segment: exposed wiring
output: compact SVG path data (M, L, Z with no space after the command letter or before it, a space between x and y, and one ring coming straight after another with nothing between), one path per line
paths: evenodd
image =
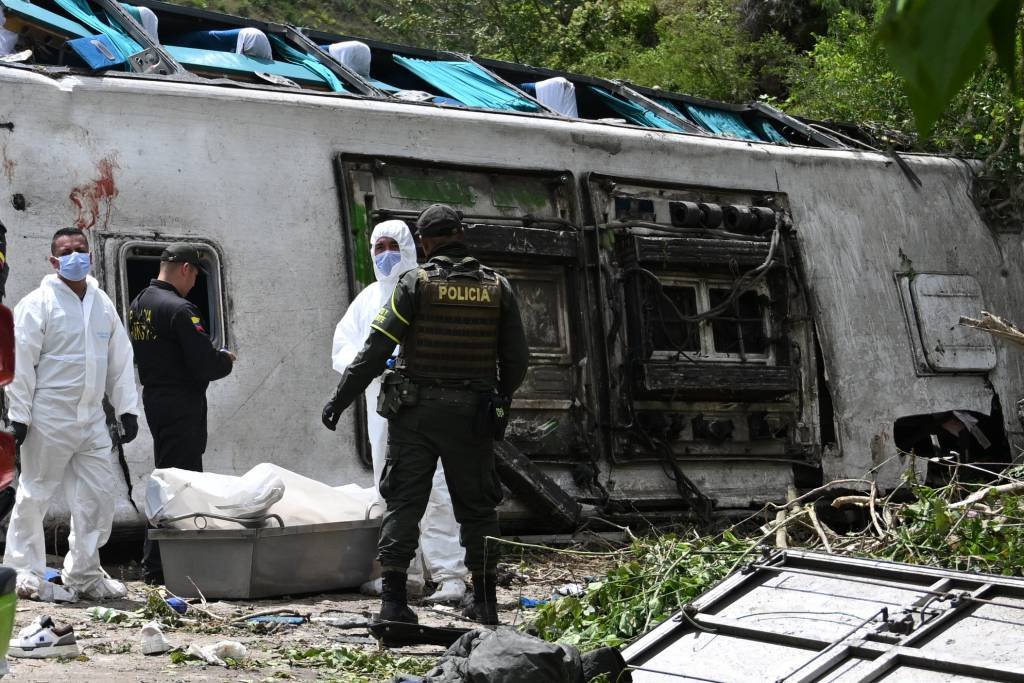
M721 239L744 241L757 241L764 238L759 235L736 233L724 230L712 228L670 226L658 223L636 220L616 221L597 226L604 229L642 228L663 233L683 235L706 235Z
M772 266L781 238L781 227L777 224L771 238L768 255L760 265L740 275L734 281L729 296L720 303L704 312L689 316L684 316L673 303L673 307L682 322L699 322L716 317L730 308L743 293L752 289L766 277ZM634 266L624 270L623 275L641 274L655 283L659 293L667 299L663 291L663 284L656 274L645 268L638 266Z

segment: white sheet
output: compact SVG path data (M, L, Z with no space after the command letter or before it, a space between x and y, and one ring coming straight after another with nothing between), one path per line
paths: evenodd
M359 75L367 78L370 76L371 56L370 48L366 44L359 41L345 41L329 45L328 52L334 59L340 62Z
M240 477L203 472L195 472L173 468L154 470L147 481L145 511L151 523L160 524L163 520L184 515L207 513L240 518L251 518L271 514L279 515L286 526L360 520L379 515L381 511L374 507L377 496L376 490L351 484L335 488L269 463L261 463ZM240 524L208 518L206 522L209 528L238 529ZM196 529L196 524L190 519L164 525L180 529Z
M269 40L265 33L258 29L254 28L244 28L240 30L237 40L235 53L244 54L251 57L266 59L272 59L272 52Z
M158 26L158 18L150 8L140 6L136 8L140 14L141 18L141 24L146 32L155 42L159 43Z
M3 11L3 7L0 7L0 56L13 54L17 40L18 34L5 28L4 29L5 19Z
M575 93L575 86L569 81L562 77L555 77L535 83L537 100L546 106L568 117L579 118Z

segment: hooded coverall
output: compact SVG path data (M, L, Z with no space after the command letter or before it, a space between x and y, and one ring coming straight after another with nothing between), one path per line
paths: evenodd
M390 220L378 224L372 232L370 241L371 259L373 246L381 237L389 237L399 244L402 259L387 276L381 273L374 261L376 281L363 289L351 303L335 330L332 348L333 368L342 375L362 349L372 320L389 299L401 274L417 267L415 244L410 231L402 220ZM454 516L452 501L445 478L443 466L439 461L433 476L432 486L425 513L419 525L419 545L425 567L435 582L464 578L468 573L464 563L464 551L459 542L460 530ZM381 384L378 376L372 380L365 392L367 408L367 428L370 445L375 487L379 487L387 452L388 422L375 411ZM409 572L413 575L420 573L415 561Z
M83 300L55 275L48 276L15 306L15 378L6 388L10 420L29 426L21 450L21 475L7 534L4 564L23 574L43 575L46 568L43 521L53 496L61 485L70 511L69 551L64 560L63 584L89 597L102 598L109 580L100 565L99 550L109 538L114 514L111 486L118 476L102 403L105 393L117 414L139 414L131 344L112 302L93 277L86 277L87 287Z

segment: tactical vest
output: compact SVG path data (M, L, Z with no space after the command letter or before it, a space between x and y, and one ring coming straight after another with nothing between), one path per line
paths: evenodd
M496 371L501 289L498 276L494 271L479 266L475 259L467 258L453 264L450 270L432 261L420 270L418 284L418 306L414 323L403 340L399 364L405 374L414 381L436 381L443 384L462 382L482 382L493 386L496 380Z

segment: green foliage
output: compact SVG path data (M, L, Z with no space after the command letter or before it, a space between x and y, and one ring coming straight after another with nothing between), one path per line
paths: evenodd
M351 0L173 0L177 4L250 18L283 23L352 35L372 37L387 40L400 37L379 25L374 20L391 5L383 0L365 0L358 2Z
M146 603L141 607L132 611L117 610L109 607L97 606L89 608L87 612L90 619L110 624L121 624L137 626L149 621L157 621L166 626L178 626L181 622L181 616L165 600L162 590L158 588L146 588Z
M897 71L903 76L907 93L914 110L917 126L922 135L927 135L950 103L987 58L989 48L993 48L1000 65L1013 81L1017 57L1016 27L1022 4L1020 0L893 0L878 33Z
M634 541L629 553L603 580L590 584L582 595L564 597L541 606L532 625L541 637L574 645L585 651L603 646L618 646L639 635L666 618L728 574L732 566L754 542L726 533L717 538L694 537L686 540L670 535Z
M378 19L380 25L406 38L415 45L467 52L500 59L595 74L611 74L624 66L635 52L643 50L653 44L658 14L652 0L576 0L548 2L540 0L503 0L482 4L465 0L396 0L392 8Z
M989 509L997 510L995 514L968 507L951 509L949 497L955 486L936 489L920 486L913 489L918 500L900 509L900 524L895 531L895 538L881 557L897 561L944 567L951 569L1020 576L1024 568L1024 502L1019 496L1003 496L987 501Z
M599 75L616 74L628 64L635 53L642 51L654 42L657 10L649 0L587 0L573 10L556 43L549 48L556 68L572 69Z
M843 10L832 19L828 35L819 37L813 49L795 64L789 75L791 87L786 109L812 118L848 122L867 122L905 132L912 127L912 114L899 77L889 68L884 49L874 40L875 20L872 16Z
M426 673L434 665L435 657L395 656L386 651L370 651L344 647L323 648L313 647L302 648L290 647L278 651L279 657L292 666L316 668L329 671L333 680L348 681L371 681L388 680L400 673L418 675Z
M886 18L884 3L876 0L876 7L865 13L843 11L832 18L828 34L818 38L815 46L790 72L790 93L784 107L788 112L818 119L850 122L878 130L881 143L886 144L890 138L883 131L888 130L908 136L917 129L913 104L904 91L904 79L890 66L886 50L874 37ZM1004 220L1019 220L1024 213L1024 174L1019 133L1024 112L1024 100L1014 92L998 66L994 53L983 57L980 68L954 96L927 136L919 139L917 146L923 150L980 159L985 163L981 173L1001 180L1006 185L1007 208L1002 211Z
M612 570L600 580L589 585L583 595L564 597L540 607L531 625L542 638L572 644L584 651L602 646L619 646L645 633L720 581L750 557L756 544L774 535L775 526L763 527L755 539L732 529L714 537L679 537L668 535L635 540ZM838 536L833 533L832 552L959 570L1019 576L1024 574L1024 497L957 482L936 488L909 483L915 499L911 503L894 503L887 499L877 501L878 519L869 531ZM788 520L791 544L801 545L798 522L803 514L791 513ZM982 490L989 494L971 505L954 503ZM820 537L813 530L804 542L816 545Z
M658 44L653 48L638 54L617 74L634 82L715 99L738 101L752 97L753 78L747 57L757 50L757 43L751 43L739 27L739 16L728 0L680 0L672 12L662 17L657 24Z

